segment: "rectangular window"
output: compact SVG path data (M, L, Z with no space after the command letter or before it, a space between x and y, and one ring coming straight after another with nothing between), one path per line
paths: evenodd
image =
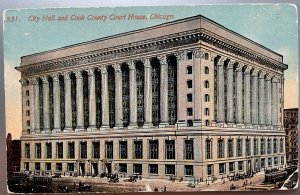
M224 139L218 139L218 158L223 158L224 156Z
M229 162L229 172L235 172L235 162Z
M241 157L242 155L242 139L237 139L237 157Z
M29 90L26 90L26 96L29 97Z
M68 145L68 156L71 160L71 158L75 158L75 153L74 142L69 142Z
M87 142L81 142L80 145L80 158L85 159L87 158Z
M278 157L274 157L274 165L277 166L278 164Z
M36 171L40 171L40 163L38 162L36 163L35 164L35 169Z
M48 143L46 143L46 158L49 158L47 159L52 158L52 143L50 142Z
M158 140L149 140L149 159L158 159Z
M27 143L25 145L25 158L30 158L30 145L31 144Z
M188 80L187 83L187 88L192 88L192 80Z
M187 116L193 116L193 109L191 108L187 108Z
M254 155L258 155L258 140L256 139L254 139L254 143L253 148Z
M26 116L30 116L30 110L26 110Z
M261 155L264 155L265 153L265 139L261 139L261 152L260 150Z
M119 155L120 159L127 159L127 141L120 141L119 144Z
M192 74L192 66L187 66L187 70L186 68L187 71L187 74Z
M158 165L156 164L149 164L149 173L152 174L158 174Z
M141 141L134 141L134 158L137 159L142 159L143 157L143 142Z
M193 148L193 140L185 140L185 159L188 160L192 160L194 159Z
M277 139L274 139L273 142L273 153L276 154L277 152ZM274 160L275 160L275 159L274 158Z
M25 170L29 171L29 162L25 162L24 167Z
M283 153L283 149L284 141L283 139L280 139L280 153Z
M213 174L213 165L211 164L209 165L207 165L207 175L210 176Z
M142 164L133 164L133 173L136 174L142 174Z
M251 154L251 143L250 139L246 139L246 156L250 156Z
M228 142L228 158L230 158L234 156L233 153L234 149L233 151L233 139L229 139Z
M45 163L45 170L47 171L51 171L51 163Z
M119 163L119 172L122 173L127 173L127 164L125 163Z
M62 170L62 163L56 163L56 170L57 172L61 172Z
M243 161L238 161L238 171L243 171Z
M100 142L93 142L93 158L95 159L99 159L100 157Z
M27 120L26 123L27 126L30 126L30 120Z
M261 168L265 168L265 158L261 158Z
M193 165L185 165L185 176L193 176Z
M280 161L281 165L284 165L284 157L282 156Z
M113 159L113 142L111 141L107 142L105 144L105 155L107 159Z
M189 59L189 60L193 58L193 53L192 52L188 52L187 55L187 59Z
M166 159L175 159L175 140L165 140L165 151Z
M268 158L268 167L271 167L272 165L272 158Z
M187 100L188 102L192 102L193 101L193 97L192 94L187 94Z
M175 175L175 165L165 165L165 174L168 175Z
M268 139L267 142L267 154L271 154L271 139Z
M36 148L35 153L35 158L39 158L37 159L41 158L41 143L36 143L35 146L35 150Z
M211 143L211 139L206 139L206 159L211 159L212 157Z
M224 174L226 172L225 167L225 163L220 163L219 166L219 174Z
M68 162L67 167L68 172L73 172L74 170L74 163L69 163Z
M57 143L57 158L62 159L63 157L63 143L61 142L59 143Z

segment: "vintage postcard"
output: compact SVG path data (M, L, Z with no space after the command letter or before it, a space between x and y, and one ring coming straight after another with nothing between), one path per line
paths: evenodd
M294 189L298 187L298 45L297 8L290 4L234 4L230 5L211 5L148 7L63 8L7 10L4 14L5 79L8 191L13 192L33 193L126 192L155 191L231 191Z

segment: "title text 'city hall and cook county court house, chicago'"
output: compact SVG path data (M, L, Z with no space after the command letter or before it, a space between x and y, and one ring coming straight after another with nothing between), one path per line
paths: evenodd
M124 175L140 174L146 178L168 178L172 175L185 179L196 178L209 179L213 177L221 178L231 174L261 171L274 168L283 168L285 164L285 133L283 128L284 72L288 67L283 61L283 56L228 29L203 16L199 15L146 28L22 57L21 65L16 69L21 72L23 121L21 143L22 150L21 170L44 173L60 172L64 175L99 175L103 173L116 173Z

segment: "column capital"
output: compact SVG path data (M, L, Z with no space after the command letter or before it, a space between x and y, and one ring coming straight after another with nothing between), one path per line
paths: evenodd
M260 69L254 68L252 72L251 76L256 77L258 76L259 70Z
M38 85L38 77L30 77L29 80L29 82L33 85Z
M162 54L162 55L156 57L159 59L160 62L160 65L167 65L167 55L166 54Z
M196 58L200 58L204 56L205 55L201 55L205 53L203 51L198 49L194 49L192 52L192 58L195 59Z
M238 63L236 67L236 71L238 72L242 72L243 64L239 63Z
M115 72L121 72L121 65L117 63L112 65L114 69Z
M146 59L142 59L143 64L144 62L144 67L146 68L150 68L151 66L150 59L148 58L144 58Z
M269 72L266 77L266 81L271 81L271 80L273 76L273 74L272 76Z
M57 73L52 74L51 76L53 79L53 81L58 82L59 80L59 74Z
M227 59L227 57L220 56L218 57L218 61L217 65L220 66L224 66L224 64Z
M82 79L82 75L81 70L75 70L75 73L76 79Z
M94 71L96 69L92 68L90 68L86 70L88 74L88 76L95 76Z
M22 86L26 86L27 84L27 79L22 78L18 81L20 82Z
M264 78L266 74L266 72L262 70L261 70L259 75L259 79L264 79Z
M107 74L107 70L106 66L100 66L99 68L101 72L101 74Z
M41 77L43 84L48 84L48 76L43 76Z
M182 61L186 60L186 51L177 51L179 52L175 52L174 54L176 57L178 61Z
M246 66L246 67L244 71L245 74L250 74L250 72L252 68L251 66L247 65Z
M127 63L130 70L132 70L136 69L135 65L134 60L129 60Z
M63 72L64 80L69 80L70 78L70 74L72 73L68 72Z
M233 69L234 65L236 62L232 60L229 60L229 61L227 65L227 69Z
M279 77L275 75L274 77L273 75L272 82L273 83L280 83L280 77Z
M213 52L210 52L210 61L214 61L217 56L218 56L217 53Z

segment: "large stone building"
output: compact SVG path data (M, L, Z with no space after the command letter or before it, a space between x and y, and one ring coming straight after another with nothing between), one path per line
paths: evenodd
M286 160L287 164L296 164L298 161L298 108L291 108L289 109L284 109L284 126L286 134Z
M9 132L7 135L6 142L7 164L6 165L8 175L13 172L21 171L20 170L21 152L21 141L19 140L12 140L12 136Z
M209 179L213 176L223 177L233 173L243 173L281 167L285 166L285 133L283 127L283 102L284 72L287 68L281 55L202 16L195 16L133 31L30 55L21 58L21 65L17 68L21 73L23 115L22 150L21 169L37 172L61 172L66 175L97 175L104 172L128 175L139 174L148 178L167 178L172 175L186 179L191 177Z

